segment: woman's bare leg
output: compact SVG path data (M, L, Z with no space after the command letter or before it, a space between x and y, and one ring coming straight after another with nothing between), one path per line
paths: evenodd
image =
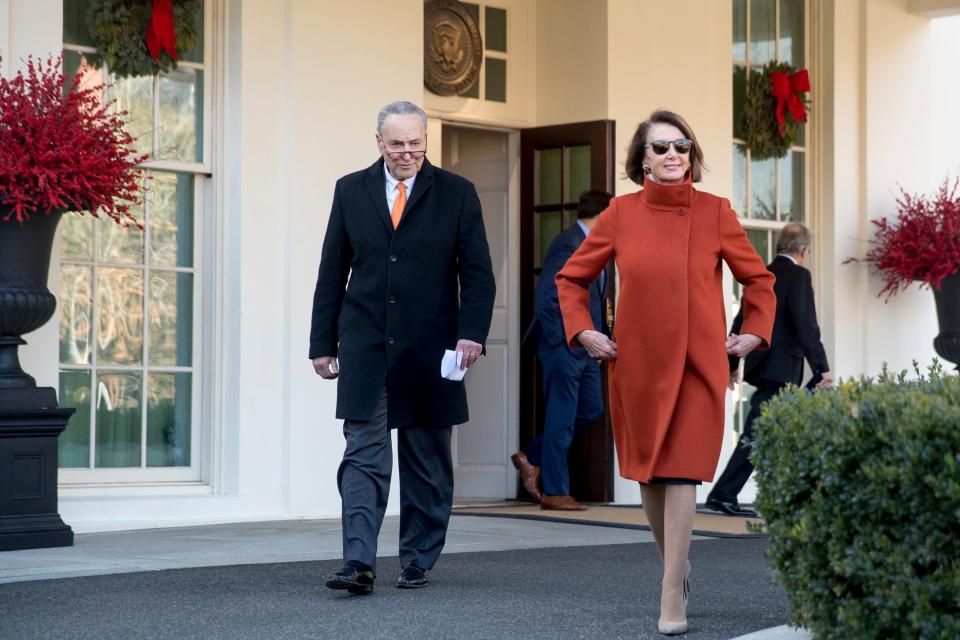
M664 560L664 570L661 600L661 619L669 621L679 621L687 618L683 598L683 582L686 570L694 516L696 505L696 487L692 485L664 485L665 493L663 508L663 539L662 556Z
M644 512L650 525L661 559L664 560L664 521L665 485L641 485L641 496Z

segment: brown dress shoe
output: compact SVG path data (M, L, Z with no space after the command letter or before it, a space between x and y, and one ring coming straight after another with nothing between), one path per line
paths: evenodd
M569 495L563 496L553 496L543 493L541 501L541 510L548 510L571 511L583 511L588 509L584 504L578 502Z
M541 499L541 493L538 487L540 476L540 468L531 464L528 460L524 452L520 451L513 454L511 457L513 464L518 471L523 485L529 495L539 502Z

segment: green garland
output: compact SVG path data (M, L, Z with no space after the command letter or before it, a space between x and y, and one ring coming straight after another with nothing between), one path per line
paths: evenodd
M762 160L785 157L790 147L799 142L803 125L792 118L789 113L785 114L785 135L781 136L775 114L777 103L771 92L771 74L775 72L786 72L790 75L796 70L788 64L777 62L770 62L759 71L751 72L746 82L746 94L743 112L737 126L737 136L744 140L751 153L752 160ZM737 67L735 81L743 84L745 71L743 67Z
M147 50L145 38L152 11L152 4L139 0L92 0L86 18L87 25L98 53L106 62L111 72L121 77L134 76L150 76L175 69L177 64L164 50L155 62ZM197 44L199 37L199 17L202 7L201 0L173 0L172 6L176 35L176 45L178 57L182 57Z

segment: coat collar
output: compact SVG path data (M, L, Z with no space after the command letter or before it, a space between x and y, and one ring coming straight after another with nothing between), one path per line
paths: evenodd
M384 159L381 157L366 170L366 180L368 191L380 213L380 217L391 235L394 231L390 213L387 209L385 192L386 186ZM413 190L409 197L404 210L406 215L423 195L432 185L435 169L425 157L423 163L415 181Z
M677 208L689 208L696 198L696 190L692 185L692 183L688 177L682 184L668 185L656 182L645 176L641 193L642 202L651 208L665 210L673 210Z

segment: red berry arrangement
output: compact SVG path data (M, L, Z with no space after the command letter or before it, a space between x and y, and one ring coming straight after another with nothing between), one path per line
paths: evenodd
M35 214L46 214L53 210L69 210L89 213L96 217L103 213L122 225L139 224L128 209L140 201L142 171L137 166L148 157L137 155L132 146L134 140L124 129L124 112L110 112L113 102L103 102L103 85L81 88L81 73L68 80L62 72L62 58L48 58L45 63L32 58L27 59L26 72L20 71L12 78L0 77L0 213L3 221L25 221Z
M958 192L959 179L952 182L947 177L933 196L909 194L901 188L897 204L897 215L891 219L885 218L871 221L877 226L877 232L864 259L884 273L885 285L880 294L888 298L915 281L938 288L945 277L960 272L960 196Z

